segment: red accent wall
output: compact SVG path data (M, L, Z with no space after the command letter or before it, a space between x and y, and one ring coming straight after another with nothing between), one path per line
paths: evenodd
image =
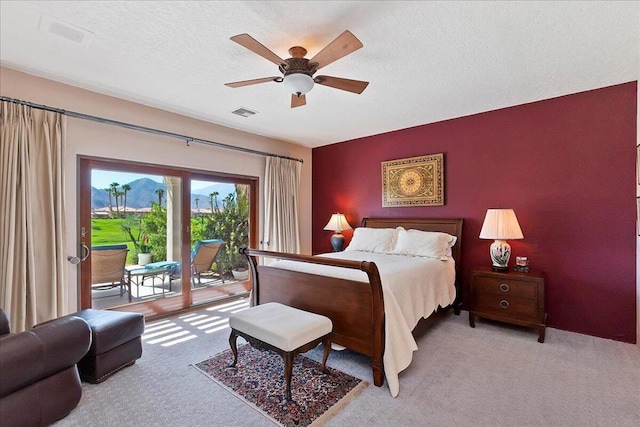
M358 226L363 217L464 217L462 268L466 299L471 268L490 264L489 251L491 241L478 239L486 208L514 208L525 238L512 242L512 263L516 256L529 256L532 267L545 273L548 326L635 344L636 310L635 303L636 271L636 136L637 81L618 85L325 146L314 149L312 155L313 253L330 252L330 233L322 229L334 211L344 213L352 226ZM381 162L435 153L445 153L445 206L437 207L383 208L381 198ZM348 242L353 233L344 232Z

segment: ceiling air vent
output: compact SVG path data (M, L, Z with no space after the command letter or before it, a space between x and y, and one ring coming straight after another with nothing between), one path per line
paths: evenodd
M71 24L66 23L55 18L43 14L40 21L39 28L41 32L53 34L66 39L70 41L84 45L89 45L93 39L94 33Z
M247 118L257 114L257 112L255 111L253 111L243 107L241 107L231 113Z

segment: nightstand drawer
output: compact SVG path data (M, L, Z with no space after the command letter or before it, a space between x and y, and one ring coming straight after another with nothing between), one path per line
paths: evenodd
M506 280L501 278L482 276L476 276L474 283L474 293L478 293L485 294L485 293L505 296L529 299L537 299L538 290L536 284L531 282L515 280L511 278Z
M478 312L491 313L501 316L512 318L537 320L538 314L538 305L529 299L506 296L489 293L474 294L473 303L474 310Z

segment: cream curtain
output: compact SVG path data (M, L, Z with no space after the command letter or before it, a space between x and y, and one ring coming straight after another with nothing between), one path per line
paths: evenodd
M294 253L300 253L298 210L298 195L301 166L300 161L271 157L267 157L265 173L265 200L264 207L265 211L263 248L267 250Z
M11 329L16 332L31 328L35 324L66 314L66 267L64 257L65 226L63 164L66 127L66 117L60 114L3 101L0 110L0 206L0 305L10 316Z

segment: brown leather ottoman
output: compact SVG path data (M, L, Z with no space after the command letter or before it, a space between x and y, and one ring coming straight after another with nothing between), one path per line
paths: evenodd
M92 335L92 341L89 351L77 364L81 379L90 383L99 383L105 380L111 375L125 367L132 365L142 354L141 335L144 331L144 318L143 314L106 310L86 309L73 314L73 316L82 318L89 324Z

